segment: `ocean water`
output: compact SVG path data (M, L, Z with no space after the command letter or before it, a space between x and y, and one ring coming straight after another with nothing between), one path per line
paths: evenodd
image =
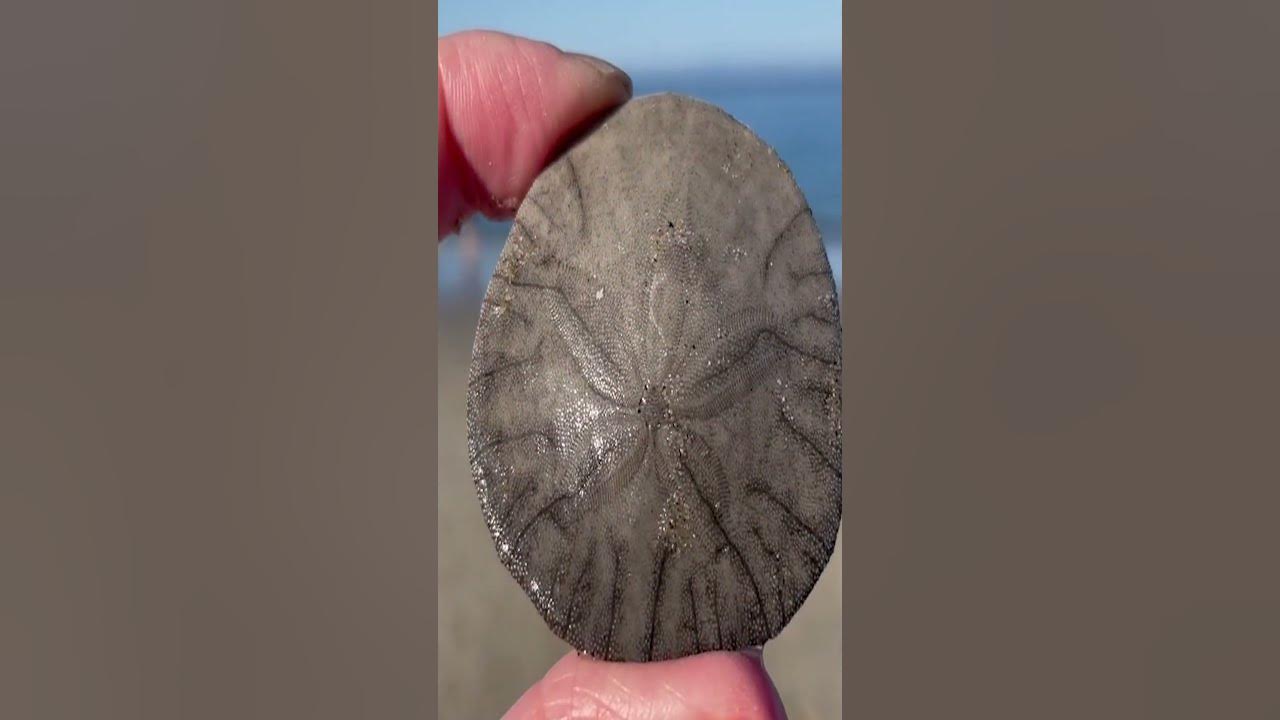
M839 68L824 70L717 70L632 74L636 95L668 91L690 95L720 106L771 145L790 168L814 212L835 277L838 291L842 290L840 265L842 232L841 195L841 78ZM438 290L442 308L464 303L479 303L511 225L507 222L493 222L478 217L463 229L463 237L450 237L439 246Z

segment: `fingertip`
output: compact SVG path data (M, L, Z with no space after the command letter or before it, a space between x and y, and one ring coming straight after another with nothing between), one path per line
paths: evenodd
M549 44L491 31L470 31L441 38L438 62L440 113L440 233L452 231L468 215L476 211L495 218L510 217L539 172L571 139L632 96L631 80L622 70L598 58L564 52Z
M786 717L779 695L761 661L762 654L757 649L744 652L714 652L665 662L633 663L606 662L571 653L563 658L515 704L505 717L514 720L560 717L662 717L676 720L709 717L732 717L747 720L775 720Z

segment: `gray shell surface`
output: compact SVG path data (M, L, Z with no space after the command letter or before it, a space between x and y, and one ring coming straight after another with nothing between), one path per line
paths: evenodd
M832 554L841 516L841 332L835 286L817 226L792 176L775 152L744 126L711 104L664 93L632 100L540 174L519 211L484 300L474 346L468 392L469 456L482 510L501 559L557 635L588 655L610 660L647 661L759 645L778 634L807 597Z

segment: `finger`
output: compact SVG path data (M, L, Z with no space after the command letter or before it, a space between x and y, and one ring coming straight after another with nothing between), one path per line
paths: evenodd
M631 81L624 72L598 59L563 52L548 44L490 31L470 31L440 38L438 61L439 89L439 230L441 237L456 230L459 223L475 211L496 218L510 217L538 173L574 135L631 97Z
M571 653L559 661L544 677L522 696L506 715L504 720L549 720L574 717L607 717L621 720L659 718L686 720L710 718L732 718L744 720L785 720L785 713L775 687L767 675L758 652L744 653L719 652L702 654L671 661L644 663L616 663L599 661Z

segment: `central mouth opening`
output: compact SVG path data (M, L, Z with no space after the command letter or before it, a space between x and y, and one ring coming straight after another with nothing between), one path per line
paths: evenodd
M646 383L637 407L637 413L649 424L656 424L671 419L670 405L666 397L667 385L661 385L657 386Z

